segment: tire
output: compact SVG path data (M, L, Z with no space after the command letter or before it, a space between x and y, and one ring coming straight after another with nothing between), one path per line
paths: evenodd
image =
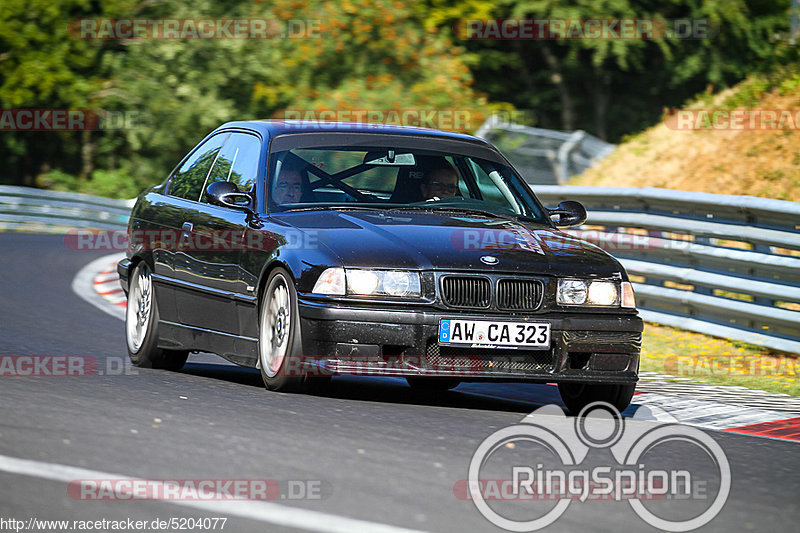
M630 403L635 390L635 384L595 384L573 383L559 383L558 388L562 399L571 414L578 415L584 407L594 402L605 402L617 409L620 413L626 409Z
M302 355L302 341L296 291L291 276L282 268L275 268L268 278L259 309L259 331L258 344L259 366L266 388L275 391L298 391L304 382L304 376L296 375L299 369L291 363L297 361L296 357Z
M406 380L411 388L415 390L427 392L444 391L457 387L460 383L460 381L456 379L429 377L406 377Z
M155 290L152 280L151 272L146 262L140 262L135 268L131 277L128 294L128 302L126 310L126 343L130 360L136 367L162 369L177 371L183 367L188 357L189 351L164 350L158 347L158 330L159 316Z

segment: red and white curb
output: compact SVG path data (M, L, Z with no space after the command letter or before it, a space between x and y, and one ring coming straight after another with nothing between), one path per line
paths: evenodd
M116 253L98 258L81 269L76 275L72 283L72 289L81 298L102 311L121 320L125 319L126 298L119 284L116 268L116 263L126 256L120 253Z
M772 410L716 401L693 399L672 395L642 392L637 392L633 400L631 409L635 409L633 416L638 419L648 419L666 422L674 422L706 429L719 430L796 441L800 442L800 413ZM643 380L639 382L646 388L647 382ZM776 401L783 400L777 394Z
M124 309L127 303L127 298L119 282L119 277L116 271L116 262L105 270L96 275L93 280L93 285L96 292L112 304L120 306Z
M732 386L709 385L682 378L642 371L636 394L625 415L639 419L675 422L712 430L719 430L800 442L800 398L787 395ZM73 290L86 301L121 320L125 319L126 297L119 284L116 264L125 255L113 254L95 260L82 269L73 281ZM507 395L491 395L514 400L530 400L513 394Z

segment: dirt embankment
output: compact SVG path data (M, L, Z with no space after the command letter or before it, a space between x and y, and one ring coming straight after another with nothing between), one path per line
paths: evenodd
M783 86L760 94L746 105L739 104L743 99L738 91L752 90L747 81L738 86L688 106L682 112L691 119L681 123L685 129L677 129L676 112L665 114L665 121L629 139L598 165L570 181L570 185L622 186L639 187L649 186L681 190L755 196L800 201L800 123L800 88ZM743 119L732 128L725 126L737 111ZM772 116L764 111L777 111L779 120L773 123L768 122ZM703 114L703 110L724 110L718 116Z

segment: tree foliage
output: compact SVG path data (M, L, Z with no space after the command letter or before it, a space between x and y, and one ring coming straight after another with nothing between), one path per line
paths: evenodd
M788 26L788 0L431 0L411 4L400 0L344 0L338 3L315 0L232 0L221 4L212 0L109 0L4 0L0 5L0 106L4 109L78 109L117 117L115 125L103 120L96 131L1 131L0 156L5 166L0 182L72 189L128 197L163 178L187 151L217 125L229 120L277 117L289 110L432 110L470 112L469 130L489 113L500 108L530 110L534 125L559 129L580 128L613 140L650 125L660 117L663 107L674 107L710 86L724 88L776 59L776 47ZM507 41L465 39L456 30L460 20L495 18L677 18L709 20L716 33L708 39ZM288 19L308 24L309 34L270 39L80 39L68 30L70 21L86 18L196 19L196 18L265 18L284 25Z
M479 58L479 63L473 67L477 89L486 92L490 99L506 97L518 108L534 110L539 126L567 130L579 128L616 142L624 135L641 130L657 121L666 107L676 107L702 91L729 86L756 70L770 68L781 59L778 48L786 46L791 0L503 0L494 5L491 17L526 19L646 19L663 21L667 26L677 20L707 22L710 33L682 38L669 34L662 39L599 39L500 41L466 41L467 50ZM503 83L496 82L503 75Z

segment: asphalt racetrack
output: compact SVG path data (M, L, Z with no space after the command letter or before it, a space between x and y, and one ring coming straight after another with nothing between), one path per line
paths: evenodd
M330 390L314 395L272 393L264 389L259 372L234 366L211 354L193 355L180 373L130 367L124 343L124 323L84 301L71 290L72 279L83 266L108 252L69 251L62 236L0 233L0 356L78 356L97 364L94 374L75 376L0 376L0 529L9 529L7 520L104 520L164 521L174 518L226 518L223 532L295 531L503 531L483 517L471 500L459 498L453 488L467 478L470 461L478 445L495 430L515 424L542 405L560 401L554 386L518 384L466 384L446 393L415 393L399 378L335 377ZM722 448L730 465L730 494L720 513L700 530L715 531L796 531L800 520L800 443L715 431L703 431ZM194 499L95 501L75 490L74 480L109 478L156 480L267 480L275 489L268 499L238 501ZM544 531L655 531L624 501L576 501ZM675 450L657 458L664 464L701 474L709 469L708 458ZM527 420L559 432L573 426L572 417L537 415ZM526 458L523 445L509 451L503 460L547 466L554 458L544 454ZM610 454L590 453L583 465L610 465ZM654 423L629 418L625 423L646 426Z

